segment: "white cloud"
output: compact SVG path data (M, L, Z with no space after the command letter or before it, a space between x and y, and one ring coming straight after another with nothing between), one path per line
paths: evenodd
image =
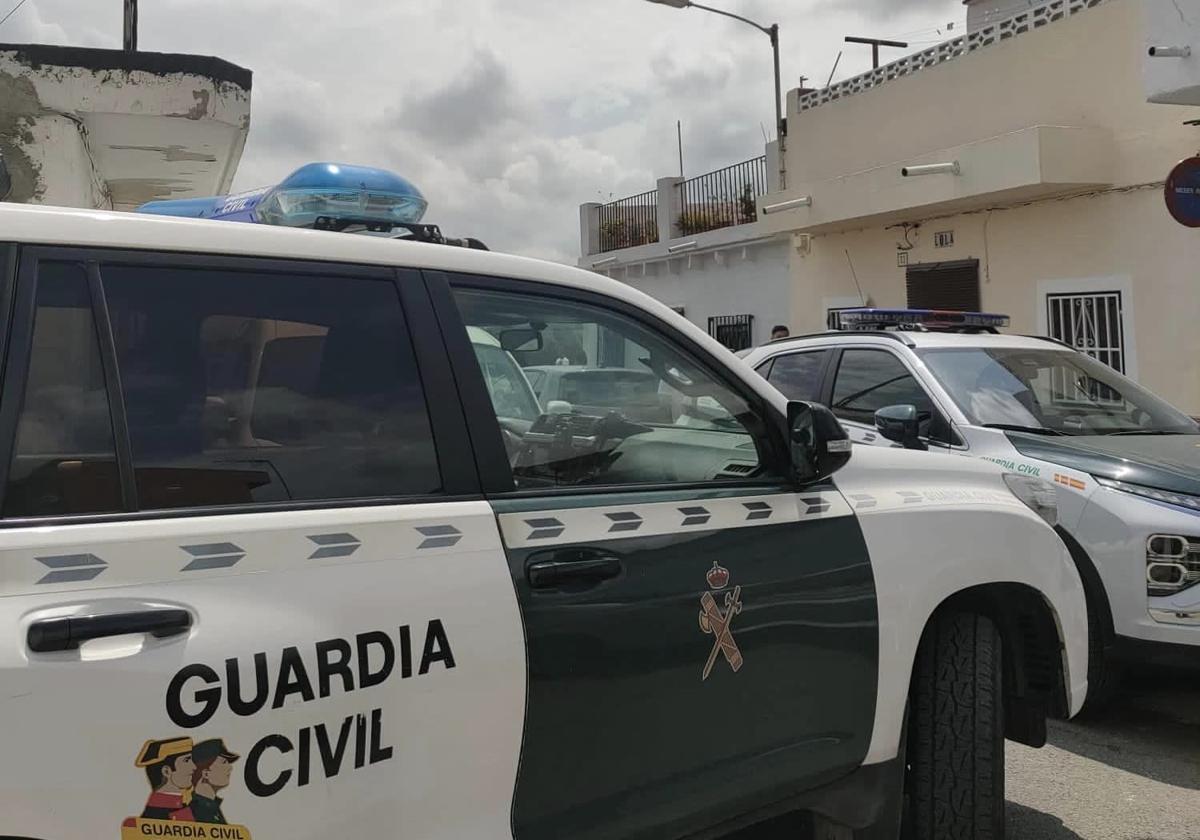
M574 262L578 249L578 205L653 189L655 177L677 174L676 119L683 123L685 167L691 175L761 154L764 130L773 131L771 56L767 37L731 20L693 10L675 10L635 0L278 0L157 0L140 4L141 49L216 55L254 70L252 129L235 186L239 189L270 183L310 160L337 160L391 167L418 183L432 205L427 216L451 235L476 235L494 248ZM801 74L823 85L839 51L845 49L837 79L869 69L870 48L842 44L843 35L903 36L919 46L939 38L936 28L963 17L961 0L710 0L728 10L781 25L785 87L795 87ZM0 31L0 41L32 41L120 47L121 3L72 0L29 0Z

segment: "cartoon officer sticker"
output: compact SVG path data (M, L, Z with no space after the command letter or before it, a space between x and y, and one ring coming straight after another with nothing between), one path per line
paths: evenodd
M192 755L195 768L192 777L193 791L190 808L195 820L202 823L228 824L222 812L222 801L217 794L229 785L232 773L232 765L240 756L226 748L222 739L217 738L196 743Z
M188 806L191 797L192 779L195 766L192 756L193 743L190 737L162 740L149 740L143 746L135 762L135 767L144 768L152 790L141 816L146 819L193 821L193 814Z
M191 840L252 840L246 826L228 823L223 811L224 801L219 794L230 785L234 764L240 756L229 749L221 738L194 741L189 736L146 741L134 761L136 767L143 769L151 787L151 792L139 816L126 818L122 823L121 840L143 840L147 837L185 837Z

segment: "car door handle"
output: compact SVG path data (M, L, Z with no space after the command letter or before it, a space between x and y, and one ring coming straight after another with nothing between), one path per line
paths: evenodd
M192 615L185 609L155 609L142 611L101 615L87 615L45 619L33 622L28 628L27 643L30 650L36 653L58 652L77 649L81 643L100 638L131 634L146 633L158 638L166 638L187 632L192 624Z
M607 553L583 549L572 549L534 556L526 567L527 578L532 588L543 589L582 585L595 584L618 577L622 570L622 564L619 558ZM544 561L538 557L548 557Z

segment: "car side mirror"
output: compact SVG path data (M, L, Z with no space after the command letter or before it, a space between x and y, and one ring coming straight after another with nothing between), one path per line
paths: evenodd
M886 439L900 444L906 448L922 450L928 448L920 441L919 418L917 407L908 404L883 407L875 412L875 423L877 431Z
M503 330L499 333L499 340L503 349L509 352L535 352L543 349L544 343L541 331L530 328L515 328Z
M852 444L848 435L833 413L824 405L799 401L789 401L787 409L788 439L793 475L796 481L803 484L813 483L827 478L845 465L851 456Z

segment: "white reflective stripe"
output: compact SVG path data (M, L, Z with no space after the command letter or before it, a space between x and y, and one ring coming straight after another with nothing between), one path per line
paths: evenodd
M367 563L408 557L500 549L488 504L478 501L313 510L278 511L220 516L186 517L3 530L0 552L0 597L228 576L331 565Z
M514 548L655 536L780 524L851 515L850 507L839 491L817 491L621 505L604 503L601 497L594 506L560 509L549 507L544 510L502 514L498 517L502 536L507 547Z
M876 492L847 492L845 497L857 515L865 515L911 508L958 507L965 505L991 505L1000 504L1020 507L1024 504L1008 491L977 488L931 487L912 486L901 489L889 489Z

